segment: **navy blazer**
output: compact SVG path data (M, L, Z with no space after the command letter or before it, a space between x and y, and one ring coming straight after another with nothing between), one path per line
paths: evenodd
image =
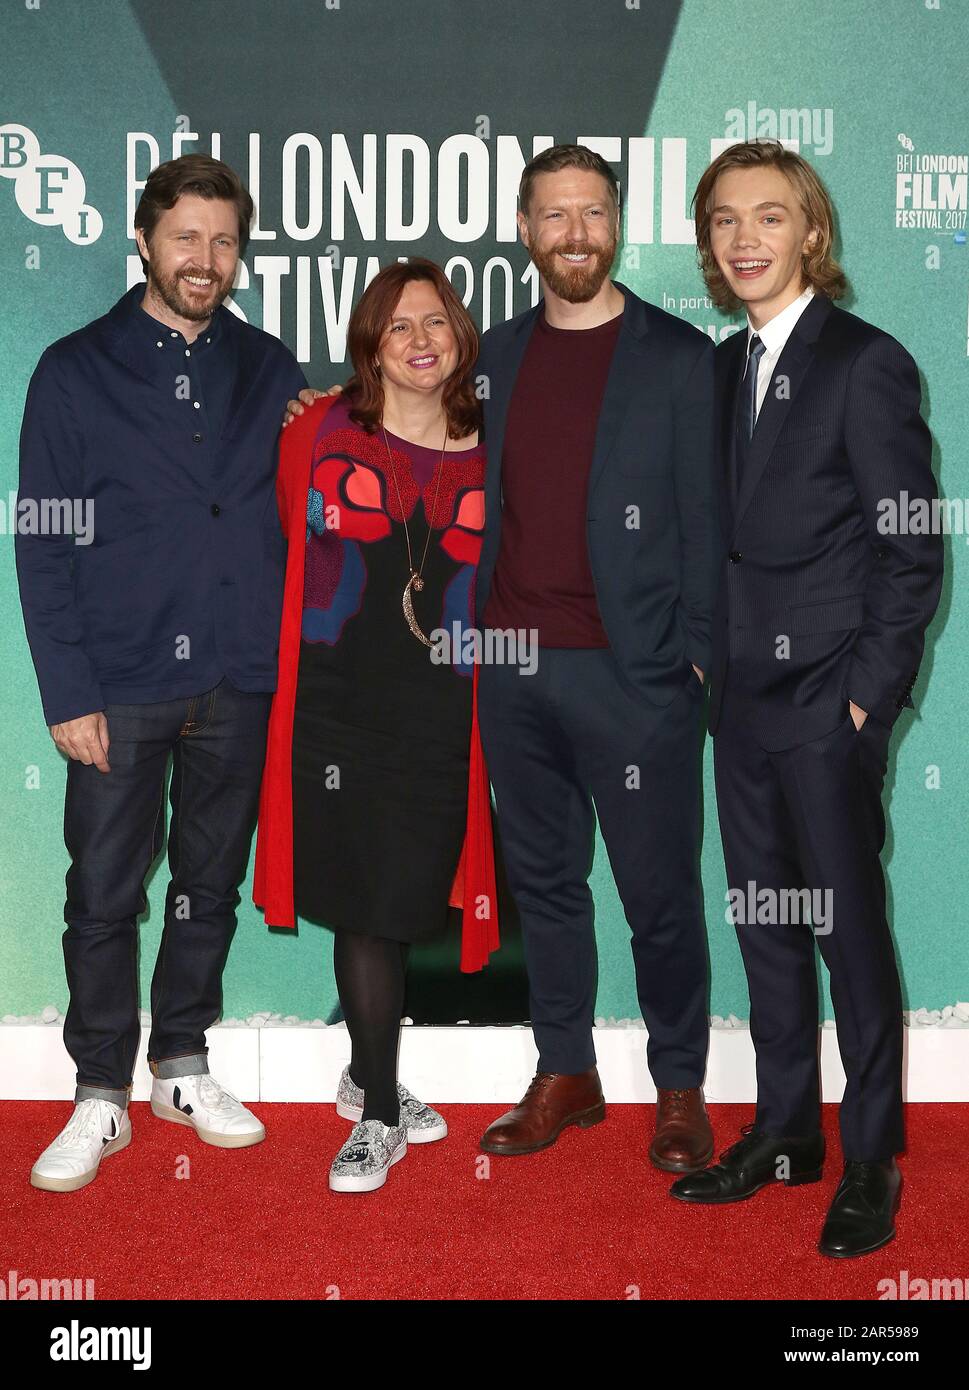
M203 693L225 676L241 691L273 691L286 552L275 501L276 445L285 404L305 385L305 377L287 347L220 305L218 350L233 353L234 379L220 438L203 438L186 400L176 399L171 377L161 379L136 320L145 286L138 284L104 316L46 348L30 381L21 435L20 500L70 499L93 504L93 543L77 545L71 534L27 534L21 521L16 538L17 567L25 625L48 725L102 710L107 702L146 703Z
M712 622L721 546L715 494L713 434L713 346L707 336L617 284L625 297L622 321L600 409L587 496L588 552L601 621L626 681L655 706L668 704L697 666L706 672L711 660ZM487 448L484 533L476 585L476 610L480 626L499 549L501 525L501 459L508 408L518 371L541 305L490 329L483 337L476 371L488 384L483 402Z
M726 676L755 705L757 735L766 751L776 751L825 736L847 717L849 699L890 727L910 699L923 651L925 630L937 607L942 584L943 544L941 535L884 532L885 501L936 497L929 430L920 416L920 383L914 359L889 335L816 294L801 314L779 358L746 455L738 495L733 497L736 404L746 355L747 331L737 332L716 350L720 509L724 522L724 562L717 621L709 726L716 732Z

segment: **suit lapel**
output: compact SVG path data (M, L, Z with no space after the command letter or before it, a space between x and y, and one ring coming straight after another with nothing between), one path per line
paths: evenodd
M610 366L600 407L588 485L588 495L591 499L614 443L624 416L643 380L643 365L648 327L641 300L619 282L615 282L625 298L621 327Z
M590 498L611 450L626 410L642 378L642 357L646 350L645 341L648 329L642 303L628 288L615 281L625 298L623 321L608 375L600 409L590 473L588 493ZM485 501L486 515L496 515L501 501L500 475L503 444L511 396L524 353L541 309L541 302L522 323L502 357L500 374L492 373L492 406L488 419Z
M501 461L509 404L522 360L541 307L541 302L525 317L502 354L499 371L492 370L488 384L491 392L491 409L487 412L485 501L486 517L499 517L501 502Z
M732 518L736 503L736 472L737 468L736 429L737 398L745 359L747 332L743 329L734 334L720 350L718 356L721 365L717 375L718 385L717 416L720 432L719 450L721 495L725 505L722 512L725 522L729 519L732 529Z
M816 294L802 314L790 335L773 372L747 453L734 515L734 527L740 523L769 460L779 433L785 423L805 377L814 361L816 340L821 327L831 308L831 300ZM734 411L736 407L736 390L734 396Z

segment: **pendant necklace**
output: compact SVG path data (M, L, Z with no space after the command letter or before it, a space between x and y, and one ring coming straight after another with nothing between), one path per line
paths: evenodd
M436 513L448 435L448 424L446 420L444 441L438 466L438 481L433 504L428 520L428 531L420 567L415 572L408 528L396 475L396 471L385 428L381 420L381 427L404 527L407 546L409 577L402 594L402 607L405 620L410 630L417 639L430 649L433 645L420 628L414 613L411 591L420 592L425 587L422 575L427 556L431 534L433 517Z

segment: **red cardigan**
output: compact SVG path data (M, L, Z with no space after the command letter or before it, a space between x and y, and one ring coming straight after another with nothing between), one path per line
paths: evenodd
M312 449L320 425L334 398L319 399L282 432L276 490L283 533L289 540L279 645L278 678L269 721L267 749L261 789L252 900L263 909L267 925L295 927L293 889L292 740L303 605L306 514ZM477 716L478 665L473 670L472 712L466 834L448 904L463 910L461 971L479 971L499 944L489 781L480 740Z

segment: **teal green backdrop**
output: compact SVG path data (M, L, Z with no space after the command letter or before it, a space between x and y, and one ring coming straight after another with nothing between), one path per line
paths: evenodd
M102 313L125 291L134 264L129 207L155 156L214 148L252 182L260 217L235 305L251 321L281 334L320 385L346 375L340 326L371 265L417 251L446 263L479 323L525 308L534 290L525 252L510 238L516 151L585 137L614 163L624 191L627 223L616 278L719 338L732 325L704 299L688 217L689 194L717 142L766 133L796 140L824 177L840 212L840 255L853 287L848 307L897 336L919 361L941 492L950 499L969 497L969 248L966 244L969 8L958 0L777 0L755 13L741 0L621 0L464 3L460 0L297 0L257 6L248 1L7 0L0 23L0 511L2 518L0 661L0 1015L24 1016L67 1001L60 942L66 857L62 839L64 764L45 727L21 621L14 567L10 495L17 487L17 437L27 381L45 345ZM913 698L892 746L887 867L906 1006L938 1008L969 996L966 896L969 660L965 530L946 537L947 582ZM335 1003L328 935L314 927L286 937L266 932L247 883L225 979L225 1016L263 1011L325 1019ZM703 865L712 970L711 1013L747 1017L748 1001L739 952L725 916L725 889L707 747ZM638 1014L626 928L601 841L593 873L600 955L599 1016L622 1018ZM31 149L77 167L70 197L42 199L17 176L19 152ZM163 860L150 877L150 911L142 926L143 998L159 938L166 877ZM398 136L407 136L401 200L391 193ZM394 223L424 224L415 240ZM348 168L349 194L333 182Z

